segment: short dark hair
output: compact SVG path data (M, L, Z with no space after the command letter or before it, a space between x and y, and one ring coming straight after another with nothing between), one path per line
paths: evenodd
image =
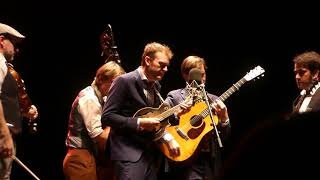
M294 57L293 62L298 65L304 67L308 69L312 72L315 72L315 70L320 70L320 56L317 52L313 51L306 51L306 52L299 54L298 55Z

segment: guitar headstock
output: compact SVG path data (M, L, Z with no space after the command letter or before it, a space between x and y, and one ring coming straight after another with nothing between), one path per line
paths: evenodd
M248 82L249 81L253 79L264 75L265 70L260 66L256 66L254 69L250 70L251 71L247 73L244 77L244 80L245 78Z

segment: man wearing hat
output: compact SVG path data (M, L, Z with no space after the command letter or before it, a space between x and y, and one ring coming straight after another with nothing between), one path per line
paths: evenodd
M31 119L35 119L38 115L37 109L33 104L27 113L28 114L22 114L20 111L18 86L15 77L9 72L7 64L13 61L15 55L18 50L16 47L17 43L18 43L26 37L13 28L5 24L0 23L0 103L0 143L0 179L10 179L11 170L12 162L12 156L15 156L14 135L21 132L22 116L25 116ZM8 136L9 132L7 126L8 126L10 130L12 137Z

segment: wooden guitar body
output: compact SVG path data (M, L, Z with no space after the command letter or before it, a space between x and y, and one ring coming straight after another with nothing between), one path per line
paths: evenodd
M211 119L209 115L203 116L202 115L208 108L205 102L201 101L194 105L188 113L184 114L180 117L179 125L166 127L166 131L170 133L174 138L180 146L180 155L176 157L172 157L169 152L166 145L162 143L161 148L162 152L170 159L174 161L182 161L186 160L192 156L196 150L204 135L213 130L213 127ZM218 119L216 115L214 115L214 122L218 125Z

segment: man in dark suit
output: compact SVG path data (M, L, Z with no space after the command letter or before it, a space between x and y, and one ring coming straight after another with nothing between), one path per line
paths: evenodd
M301 90L300 94L296 99L293 104L293 115L300 113L311 112L316 112L320 110L320 89L319 91L320 84L319 80L320 70L320 55L313 51L305 52L296 56L293 60L294 64L294 70L297 87Z
M218 175L219 167L221 164L221 150L218 146L218 144L215 137L212 136L212 131L206 134L203 138L198 147L197 152L195 152L193 156L187 159L187 163L169 163L169 174L173 176L172 178L187 180L196 179L214 179ZM193 75L189 75L190 71L193 71L196 67L199 72L199 77L195 78L199 83L204 84L206 81L206 64L204 59L200 57L196 56L189 56L184 59L181 65L181 72L184 79L188 84L192 86L191 80ZM219 120L217 127L221 133L220 136L224 143L230 131L230 126L228 113L227 108L223 102L217 99L218 97L212 94L208 93L208 97L212 107ZM172 107L180 103L185 100L189 92L188 87L175 90L169 92L165 101L171 105ZM199 100L203 101L201 95Z
M167 71L173 54L169 47L159 43L153 42L145 46L141 61L141 66L135 70L124 75L119 76L113 83L110 89L108 98L104 108L101 120L103 125L111 126L110 139L111 159L113 163L117 179L130 179L139 180L148 179L152 180L157 179L157 175L159 152L155 145L154 138L156 130L160 124L159 119L155 118L134 116L136 112L142 108L149 107L158 107L161 103L162 99L159 92L160 88L159 80L161 80ZM162 138L174 156L179 154L179 146L170 134L164 134Z

